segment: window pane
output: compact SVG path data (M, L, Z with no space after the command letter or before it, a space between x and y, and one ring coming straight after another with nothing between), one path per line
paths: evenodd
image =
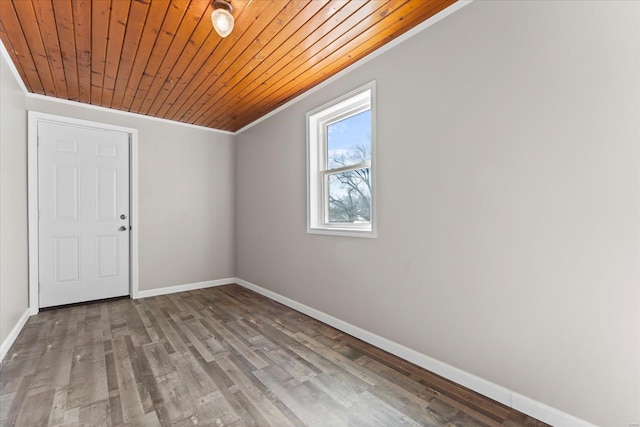
M367 161L371 161L371 110L368 110L331 124L327 126L327 164L329 169L352 165Z
M366 223L371 221L371 195L370 168L364 168L351 171L336 173L328 176L328 223Z

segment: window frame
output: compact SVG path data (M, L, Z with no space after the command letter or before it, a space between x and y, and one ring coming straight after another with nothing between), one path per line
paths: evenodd
M306 113L307 136L307 232L311 234L319 234L361 237L377 237L376 188L376 82L373 81L310 111ZM370 168L370 193L371 197L370 216L370 221L366 223L332 223L328 221L329 198L328 191L329 176L344 172L365 169ZM371 110L371 146L370 150L371 160L333 169L328 169L327 126L368 110Z

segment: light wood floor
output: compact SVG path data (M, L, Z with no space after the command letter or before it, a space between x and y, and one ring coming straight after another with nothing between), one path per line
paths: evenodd
M236 285L219 287L137 300L122 299L45 311L31 318L0 366L0 426L105 426L128 425L151 426L402 426L540 426L544 424L463 388L306 316Z

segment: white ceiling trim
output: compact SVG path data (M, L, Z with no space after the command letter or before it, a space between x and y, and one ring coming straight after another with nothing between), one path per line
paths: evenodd
M113 113L133 117L140 119L145 119L169 124L178 125L200 130L212 132L219 134L232 135L236 133L228 131L206 127L187 123L151 116L115 109L69 100L57 98L49 96L31 93L27 92L26 96L29 98L43 100L80 107L109 113Z

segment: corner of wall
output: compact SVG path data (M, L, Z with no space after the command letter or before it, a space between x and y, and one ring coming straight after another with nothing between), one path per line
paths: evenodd
M4 356L26 322L29 315L28 299L27 232L27 132L26 89L4 45L0 42L0 255L0 354Z

